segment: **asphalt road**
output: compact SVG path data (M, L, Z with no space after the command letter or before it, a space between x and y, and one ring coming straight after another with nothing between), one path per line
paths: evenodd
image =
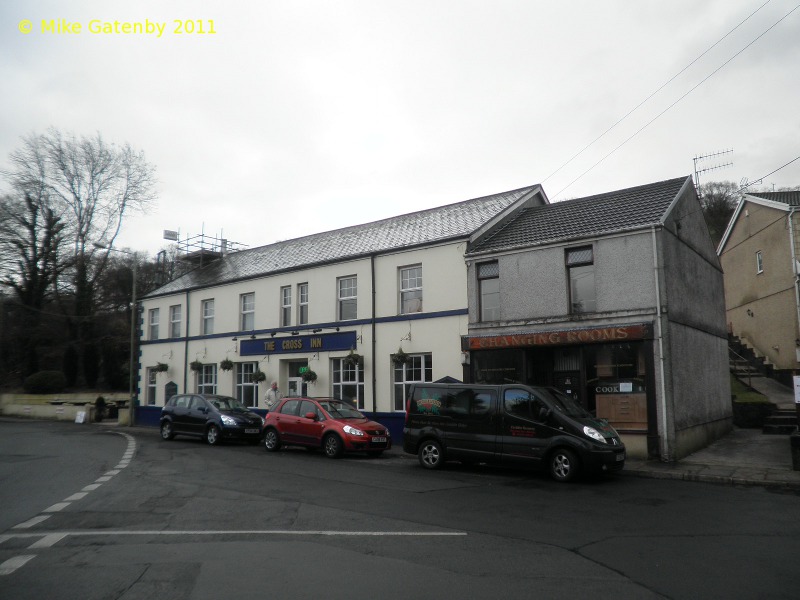
M796 494L677 481L652 480L621 476L566 485L553 482L543 475L481 467L451 467L439 472L425 471L396 449L381 458L349 457L336 461L298 448L268 455L260 446L230 445L212 448L192 439L160 440L155 430L40 422L0 421L0 599L74 599L385 598L797 598L800 587L800 499Z

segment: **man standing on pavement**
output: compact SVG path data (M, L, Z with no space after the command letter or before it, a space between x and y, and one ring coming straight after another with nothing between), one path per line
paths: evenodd
M271 410L278 402L283 396L277 386L277 381L272 381L271 385L265 394L265 404L267 410Z

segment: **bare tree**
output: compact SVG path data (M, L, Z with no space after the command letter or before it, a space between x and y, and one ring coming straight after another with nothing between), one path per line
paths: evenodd
M118 146L106 143L98 133L93 137L79 137L51 128L44 134L32 134L22 138L22 146L10 154L11 169L2 173L16 192L35 199L62 227L59 231L63 268L55 275L64 274L55 287L65 313L69 316L71 336L85 355L84 343L91 339L91 318L93 314L96 282L108 264L109 252L121 230L125 216L135 212L144 212L155 199L155 168L147 162L143 154L126 145ZM84 372L92 366L84 363ZM105 250L98 250L97 245L105 246Z
M701 204L705 220L715 247L718 245L725 232L729 221L741 196L740 187L733 182L711 182L701 185Z

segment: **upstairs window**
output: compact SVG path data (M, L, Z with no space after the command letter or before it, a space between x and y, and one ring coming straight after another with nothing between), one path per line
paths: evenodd
M497 261L478 264L477 269L480 309L480 321L496 321L500 319L500 297L499 274L499 265Z
M756 258L757 274L763 273L763 258L762 251L757 251L756 254Z
M254 315L255 310L254 293L240 294L240 331L250 331L254 330Z
M155 340L159 339L159 308L149 310L149 340Z
M182 310L181 305L174 305L169 308L170 330L169 338L178 338L181 334L181 330Z
M357 318L357 278L354 276L350 277L345 277L337 279L338 297L338 320L352 320Z
M298 324L301 325L308 324L308 306L309 298L308 283L303 283L298 285Z
M209 335L214 333L214 314L215 310L214 305L214 299L208 299L201 302L201 331L203 335Z
M400 313L403 314L422 312L422 265L400 268Z
M593 261L593 250L591 246L566 250L566 261L569 277L569 290L570 312L574 314L596 312L597 308L595 284L595 273Z
M285 286L280 288L281 302L281 315L280 322L281 326L291 326L291 286Z

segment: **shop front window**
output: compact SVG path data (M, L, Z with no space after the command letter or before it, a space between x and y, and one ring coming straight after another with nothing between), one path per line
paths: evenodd
M617 430L630 431L646 431L648 419L647 410L645 344L641 342L632 343L592 345L584 347L587 381L587 397L589 410L595 413L598 418L606 418Z

